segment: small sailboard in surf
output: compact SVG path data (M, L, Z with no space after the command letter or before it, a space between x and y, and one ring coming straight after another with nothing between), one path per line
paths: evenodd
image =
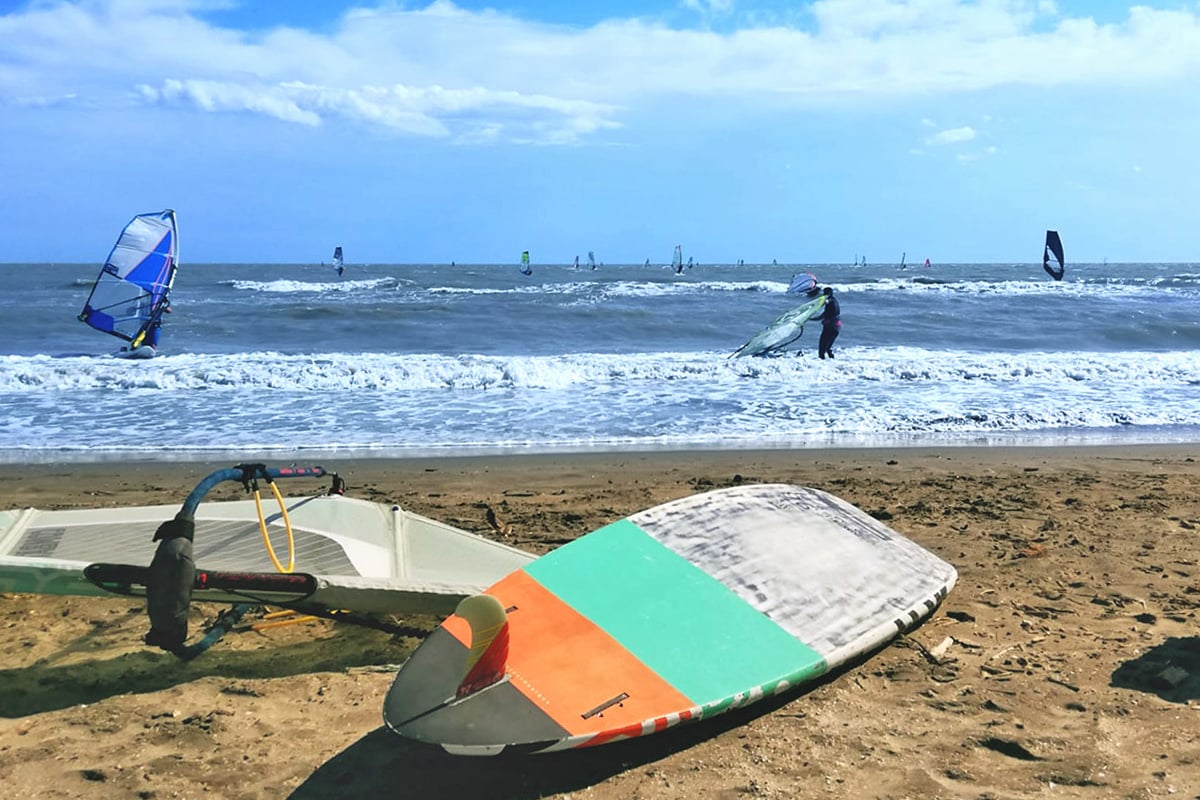
M335 272L340 276L344 274L344 265L343 250L341 246L335 246L331 265Z
M521 264L520 271L522 275L532 275L532 267L531 269L529 250L522 251L521 260Z
M469 598L433 632L400 669L385 699L384 721L397 734L460 754L534 753L593 746L663 731L682 723L706 719L803 685L885 644L931 614L957 581L954 567L846 502L819 490L787 485L750 485L719 490L670 502L616 521L519 568L477 597Z
M136 215L122 230L94 283L78 319L91 327L127 342L115 355L124 358L149 358L156 355L163 314L169 312L169 295L178 267L178 233L175 211L168 209L162 211Z
M1047 229L1043 257L1043 267L1047 274L1057 281L1062 280L1065 270L1063 246L1058 231ZM1052 255L1057 265L1051 263Z
M818 291L818 280L812 272L796 273L792 278L788 288L785 294L793 294L814 296Z

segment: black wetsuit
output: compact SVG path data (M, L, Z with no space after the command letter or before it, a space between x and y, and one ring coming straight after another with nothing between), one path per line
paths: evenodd
M840 333L840 306L837 299L833 295L829 295L824 307L822 314L818 319L822 322L822 329L819 341L819 356L822 360L828 355L831 360L834 356L832 349L834 341Z

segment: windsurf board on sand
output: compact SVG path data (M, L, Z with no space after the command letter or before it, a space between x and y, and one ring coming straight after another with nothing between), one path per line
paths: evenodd
M396 733L458 754L493 755L503 751L542 752L597 745L663 731L681 723L708 718L804 684L888 642L930 615L957 581L953 566L846 502L817 489L773 484L737 486L673 501L616 521L515 570L480 595L465 599L401 667L385 699L384 721Z

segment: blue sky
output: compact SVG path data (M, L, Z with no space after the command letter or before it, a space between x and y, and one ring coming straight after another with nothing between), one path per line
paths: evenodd
M807 263L916 260L940 262L1035 262L1047 227L1060 230L1069 261L1200 261L1200 99L1200 2L1053 2L1049 0L886 0L615 2L236 3L219 0L0 1L0 262L102 261L121 226L137 212L176 208L184 262L319 262L342 244L348 263L513 262L528 248L535 263L566 263L591 249L607 263L667 262L676 242L699 261Z

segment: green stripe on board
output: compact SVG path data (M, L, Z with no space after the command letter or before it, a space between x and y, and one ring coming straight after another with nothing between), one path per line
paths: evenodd
M801 643L715 579L624 519L572 542L522 568L555 595L614 637L621 645L695 703L703 704L763 685L788 674L811 678L826 671L824 659L814 650Z

